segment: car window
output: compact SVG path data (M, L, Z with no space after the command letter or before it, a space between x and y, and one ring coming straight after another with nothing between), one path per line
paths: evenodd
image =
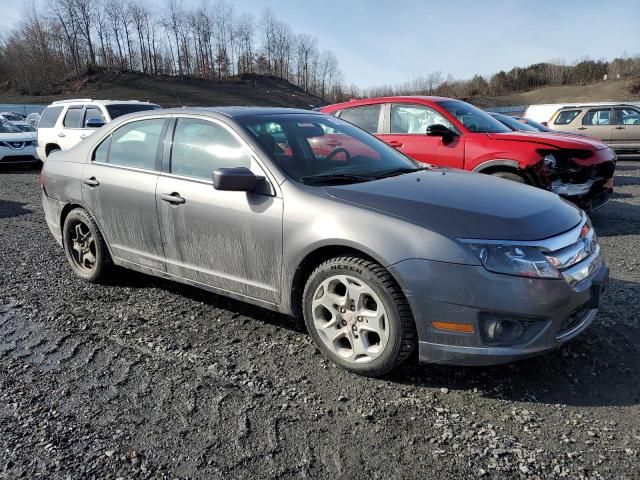
M640 111L633 109L624 107L626 108L616 108L616 124L623 125L640 125Z
M377 133L379 129L378 128L380 112L383 104L377 104L375 105L370 105L348 108L343 110L340 116L341 119L349 122L371 133Z
M47 107L44 111L40 119L38 124L38 128L50 128L54 127L64 107L60 106L53 107Z
M16 125L21 131L26 132L35 132L36 130L34 127L28 124L18 124L20 125Z
M522 122L517 119L510 116L497 113L492 114L492 116L507 126L515 131L534 132L539 132L539 130L530 125Z
M92 158L92 160L97 162L106 163L108 162L108 158L109 148L112 136L110 134L106 139L101 142L99 146L95 149Z
M554 124L561 125L568 125L577 117L581 110L567 110L559 112L555 120L554 119Z
M98 119L102 122L105 123L105 119L103 114L101 110L97 107L93 106L89 106L86 108L83 125L84 125L86 126L86 122L91 119Z
M210 121L196 119L182 118L177 121L174 133L171 157L171 172L177 175L211 180L213 171L220 168L235 167L243 167L250 168L252 158L247 148L226 128Z
M145 111L154 110L159 108L159 106L152 104L110 104L105 106L112 120L120 116L127 114L141 111Z
M251 117L242 117L238 120L255 138L265 152L278 167L298 182L315 185L323 181L348 182L366 180L392 171L403 170L414 171L417 167L416 163L374 137L340 118L323 115L286 114L284 115L258 115Z
M67 128L82 128L82 108L69 108L67 112L63 121L63 126Z
M453 125L441 114L425 106L401 104L395 103L391 105L390 122L390 133L395 134L426 134L427 127L437 124L443 125L450 129L454 129Z
M587 112L584 116L582 120L582 124L585 125L599 126L602 125L610 125L610 121L611 109L595 109Z
M119 128L112 133L111 143L109 147L108 162L110 164L150 170L156 169L156 162L157 152L159 147L161 134L165 119L150 119L131 122Z
M476 133L510 133L512 130L482 110L466 102L458 100L443 100L436 103L452 115L470 131Z
M0 133L20 133L22 132L19 128L9 121L4 119L0 119Z

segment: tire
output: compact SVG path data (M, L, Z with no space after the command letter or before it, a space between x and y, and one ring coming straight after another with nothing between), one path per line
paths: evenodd
M496 171L498 172L491 173L491 175L508 180L510 180L515 182L524 184L528 184L528 183L525 178L520 175L516 173L504 171Z
M416 347L417 337L415 322L409 305L403 293L389 272L375 262L356 256L335 257L324 262L313 271L306 284L303 295L303 310L306 326L313 340L323 355L350 372L371 377L381 376L391 371L407 359Z
M63 245L66 257L74 273L79 277L89 282L96 283L106 280L112 267L112 262L107 248L101 233L92 217L84 209L78 208L71 211L66 217L63 227Z

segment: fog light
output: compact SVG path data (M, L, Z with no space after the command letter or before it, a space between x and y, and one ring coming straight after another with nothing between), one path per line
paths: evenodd
M522 325L518 322L510 320L493 318L495 319L487 319L481 324L483 336L489 343L502 344L514 343L521 337L524 332Z

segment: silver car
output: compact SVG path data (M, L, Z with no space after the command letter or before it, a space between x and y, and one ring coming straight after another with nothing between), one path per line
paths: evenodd
M157 110L123 116L106 125L71 150L53 154L42 169L42 198L49 229L63 248L75 275L94 283L119 272L114 265L181 282L287 314L304 317L309 333L323 354L351 372L373 376L388 373L417 349L423 362L475 365L507 362L548 351L582 332L593 321L609 276L593 228L583 212L552 193L489 176L419 165L369 134L338 118L302 110L251 108Z

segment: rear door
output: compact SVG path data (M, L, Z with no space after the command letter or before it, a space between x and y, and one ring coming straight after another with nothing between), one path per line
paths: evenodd
M632 150L636 150L640 149L640 110L630 107L618 107L614 109L614 126L612 132L612 138L611 143L613 147L622 151L626 149Z
M92 159L83 169L82 199L94 215L114 256L122 260L161 271L165 270L164 254L156 208L156 187L161 161L162 148L160 140L166 130L169 120L164 117L132 121L124 124L115 130L98 145L92 154Z
M280 280L282 264L282 198L271 193L221 191L214 189L212 179L214 169L229 167L247 167L260 176L266 176L249 147L227 125L210 118L184 116L176 119L171 140L169 162L165 161L164 172L158 182L156 203L160 221L168 272L174 275L223 290L277 304L280 297Z
M58 144L62 150L67 150L78 144L84 138L85 132L83 127L84 107L81 105L73 105L68 108L63 118L60 130L58 132Z
M374 135L381 136L383 132L383 119L384 121L383 110L384 104L381 103L377 104L364 105L343 109L338 116L343 120L345 120Z
M389 133L385 133L382 137L384 141L406 155L421 162L456 168L464 168L464 150L465 140L463 135L456 136L450 141L446 141L441 137L426 135L427 127L437 124L441 124L452 130L457 132L456 128L440 113L424 105L401 103L391 103L389 110Z
M577 129L579 133L585 134L589 136L603 141L608 143L612 141L613 123L613 112L611 108L591 108L582 114L582 116L577 118L577 120L580 125Z

